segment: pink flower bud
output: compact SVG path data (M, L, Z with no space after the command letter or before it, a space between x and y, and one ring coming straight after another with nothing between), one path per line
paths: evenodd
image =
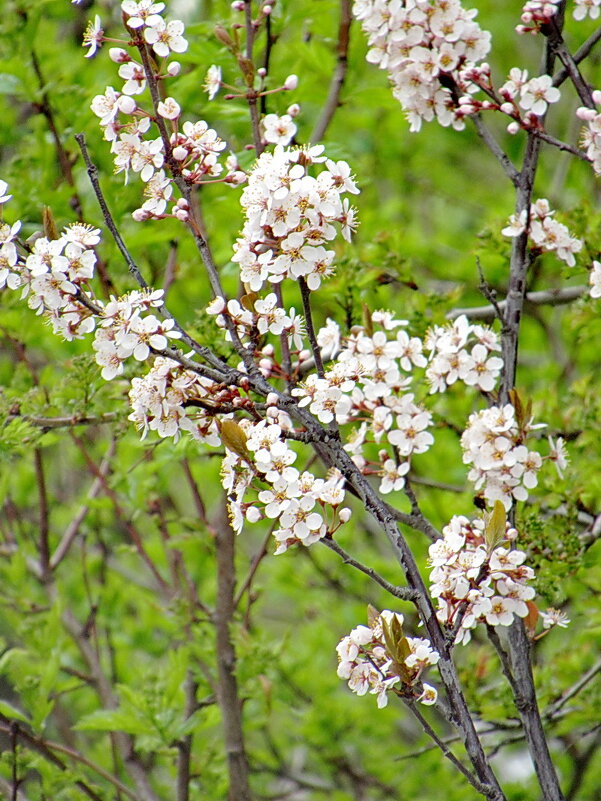
M257 75L261 78L265 78L267 74L267 70L265 68L261 67L262 68L257 69Z
M109 56L112 61L116 63L126 63L132 60L127 51L121 48L114 47L109 49Z
M189 209L189 205L187 200L184 198L179 198L176 203L177 207L182 209L187 210Z
M243 0L233 0L235 1L231 3L231 9L235 11L244 11L244 9L245 5Z
M516 122L512 122L507 126L507 130L509 134L514 135L518 133L520 129L520 125Z
M170 63L167 68L167 72L170 77L174 77L178 75L181 71L181 66L180 62L175 61Z
M269 16L272 12L273 8L272 5L264 5L262 9L262 12L265 16Z
M189 212L184 209L177 208L175 209L174 210L174 216L179 220L183 222L187 222L189 218Z
M284 83L284 88L289 91L296 89L298 85L298 77L294 74L290 74L286 79Z
M140 208L135 210L132 214L132 217L135 221L140 222L147 220L151 217L150 213Z

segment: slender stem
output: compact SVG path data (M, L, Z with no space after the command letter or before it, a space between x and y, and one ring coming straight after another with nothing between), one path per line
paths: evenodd
M592 97L592 90L581 74L576 61L568 49L563 38L562 32L555 19L551 17L549 24L550 29L549 40L554 53L558 56L565 68L583 104L588 108L595 109L596 107Z
M351 0L340 0L340 17L336 53L336 63L330 84L328 95L322 112L311 134L309 142L316 143L321 141L340 103L340 97L348 69L348 54L350 38L350 30L352 21L351 6Z
M592 50L601 39L601 27L599 27L580 47L573 56L573 60L577 64L581 63L589 55ZM565 67L556 73L553 79L553 85L557 87L563 84L569 76L569 71Z
M90 503L100 492L110 468L111 461L114 455L116 448L116 440L112 438L109 447L98 469L100 475L95 478L87 494L88 502L84 503L66 529L49 562L50 569L54 571L60 564L67 554L80 529L81 526L87 515L90 508Z
M400 600L409 601L415 601L417 597L416 591L410 588L396 586L386 580L372 568L368 567L352 557L334 540L329 538L323 538L320 542L339 555L344 563L349 565L362 572L371 578L375 582L385 589L389 593Z
M252 0L245 0L245 5L244 9L245 19L246 40L245 47L245 68L242 69L243 74L243 78L248 87L246 95L249 108L254 145L257 156L261 155L264 148L260 131L260 124L257 103L257 95L254 90L251 80L249 80L247 71L252 69L254 78L253 54L255 35L255 28L252 17Z
M598 660L593 666L582 675L574 685L562 693L562 695L548 706L544 713L545 719L552 720L556 717L565 704L579 693L597 674L601 672L601 660Z
M317 342L312 316L310 297L311 294L304 277L300 277L299 280L308 338L311 346L317 372L320 378L324 378L324 367L321 355L321 349Z
M33 67L38 80L42 101L38 106L39 110L46 119L53 139L62 176L73 189L70 201L72 207L80 220L83 216L81 200L76 190L72 167L71 157L64 147L58 129L46 84L36 52L32 48L31 53Z
M479 136L497 160L512 183L517 186L519 179L519 172L505 153L484 123L480 114L470 115L470 118L474 125Z
M586 284L581 286L567 287L526 293L524 298L525 304L536 306L544 305L555 306L567 304L576 300L588 291ZM475 307L463 307L454 309L447 313L447 319L453 320L465 314L470 320L494 320L497 316L497 311L493 305ZM497 308L503 311L506 307L506 300L497 301Z
M433 741L443 754L465 777L474 788L480 793L486 795L486 789L478 780L461 762L453 753L446 744L436 733L421 713L414 702L406 701L406 705L419 722L425 732Z

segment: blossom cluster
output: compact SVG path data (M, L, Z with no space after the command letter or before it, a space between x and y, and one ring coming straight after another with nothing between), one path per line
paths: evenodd
M545 199L540 199L530 206L529 214L525 209L518 215L511 215L508 226L502 230L502 234L508 237L516 237L526 231L532 243L533 247L544 252L553 252L570 267L575 265L575 254L582 250L583 244L581 240L571 236L567 227L553 218L555 212L550 209L549 202Z
M252 523L264 518L278 521L280 527L274 527L273 534L276 541L276 556L296 544L308 546L331 534L342 524L350 520L350 509L341 506L345 499L344 479L338 470L332 469L326 479L317 478L308 470L301 471L294 466L298 454L291 448L284 434L292 428L290 418L274 406L268 407L269 416L256 423L245 418L235 422L222 420L219 425L221 439L228 450L222 464L222 484L228 495L230 517L234 530L240 532L246 519ZM252 484L257 497L252 503L244 499ZM327 508L331 519L325 520ZM261 484L267 484L268 488L260 489Z
M554 86L552 77L545 74L528 79L528 71L515 67L510 70L507 81L499 89L499 94L503 101L500 106L500 110L518 120L523 124L538 124L536 118L543 116L547 111L548 105L558 102L561 96L560 90ZM526 112L526 118L522 121L520 109ZM510 132L516 132L516 128L509 128Z
M181 431L187 431L194 439L212 446L219 446L220 439L215 417L207 414L205 410L197 405L201 400L207 405L218 402L220 389L215 383L200 376L169 358L158 356L145 376L132 378L129 400L132 411L128 418L141 430L143 439L151 431L155 431L161 438L172 437L177 441Z
M561 0L527 0L522 10L521 24L516 27L516 31L521 34L528 33L536 34L541 31L542 26L547 25L557 13ZM601 11L601 0L574 0L572 13L574 18L579 21L586 18L597 19Z
M198 184L208 179L215 179L222 175L224 168L218 159L227 145L204 120L183 122L180 129L181 108L173 97L164 97L150 113L141 106L138 97L146 91L149 76L144 64L132 57L128 49L114 47L109 50L110 58L119 65L118 75L124 82L119 92L109 85L103 94L94 97L91 108L104 132L104 137L111 145L116 173L124 173L127 182L130 171L139 175L144 185L145 202L132 215L138 221L165 216L168 203L172 201L173 185L163 168L167 158L175 162L177 171L188 185ZM128 31L132 38L131 45L143 48L150 45L157 57L165 60L173 53L183 53L189 44L183 37L184 25L180 20L165 21L161 15L165 3L154 3L149 0L123 0L121 6ZM245 176L238 170L236 160L229 157L226 180L232 184L239 183ZM174 202L170 214L183 221L188 219L189 211L186 201L182 198ZM170 62L163 75L159 70L154 77L164 79L178 75L180 69L179 62ZM159 136L151 137L152 120L159 118L168 123Z
M455 642L466 644L471 638L471 632L480 622L493 626L510 626L515 616L525 618L529 611L528 603L535 595L535 590L526 583L534 578L534 571L524 564L527 556L523 551L510 547L517 537L517 531L503 520L502 531L492 538L487 528L487 521L482 519L471 520L463 516L454 516L442 532L443 536L429 547L431 594L437 601L437 617L442 624L457 631Z
M28 305L51 324L54 333L69 341L79 339L96 330L93 348L103 379L109 380L123 373L124 363L131 356L140 361L146 361L152 349L160 351L167 347L170 339L178 339L181 335L174 327L173 319L160 319L149 311L163 307L163 290L135 290L119 298L111 297L108 303L96 297L89 283L94 276L97 258L94 248L100 243L100 230L85 223L70 223L57 238L38 236L31 247L23 246L26 256L18 252L16 239L22 223L18 221L11 226L0 224L0 288L21 289L21 298L28 297Z
M560 4L560 0L527 0L522 9L521 18L521 24L516 27L516 32L520 34L529 33L535 34L540 32L542 26L549 24L550 20L556 15Z
M358 194L348 163L341 161L335 162L323 156L323 146L295 149L287 149L277 145L273 153L265 152L258 159L250 174L241 198L246 217L244 226L235 246L235 253L232 260L240 265L240 278L252 292L259 292L267 279L275 284L287 277L297 280L302 277L311 291L318 289L323 278L333 273L334 251L323 246L337 235L334 223L342 225L342 234L348 241L355 226L355 212L346 198L340 197L345 193ZM310 174L310 167L320 164L325 167L315 177Z
M331 353L337 351L336 362L321 376L312 374L291 393L299 399L299 406L305 406L324 424L336 423L340 425L350 422L358 423L350 433L344 447L356 465L367 475L375 473L380 476L380 491L385 494L403 488L412 456L427 451L435 440L428 429L432 423L431 413L415 402L413 393L409 391L413 368L427 366L421 340L400 329L407 321L395 319L389 311L375 311L371 319L372 330L368 333L363 326L357 326L342 344L338 326L331 321L319 331L317 338ZM368 459L365 448L373 443L380 446L377 460Z
M428 331L425 341L425 348L431 352L426 377L430 385L430 393L443 392L458 380L462 381L469 386L474 386L486 392L493 391L503 366L503 360L498 356L491 355L501 350L499 339L496 333L489 327L477 324L471 324L465 315L461 315L451 323L445 326L434 326Z
M601 175L601 114L594 109L586 107L579 107L576 112L577 116L587 125L583 130L581 140L583 146L596 174ZM595 90L592 94L593 101L598 105L601 105L601 91Z
M93 277L96 255L92 247L100 241L100 230L82 223L71 224L65 228L62 234L53 239L43 236L38 237L25 255L17 247L17 237L22 224L18 221L11 226L0 224L0 289L6 286L13 290L21 289L21 298L28 297L28 305L39 315L43 315L51 324L54 332L69 340L81 338L95 329L94 312L80 300L89 280Z
M349 688L359 696L369 693L377 696L377 708L384 708L388 702L388 694L392 691L430 706L437 701L437 692L435 688L420 681L421 675L426 668L438 663L439 655L425 638L405 637L402 632L403 615L384 609L379 615L373 615L370 626L359 625L340 641L336 649L339 661L337 673L340 678L347 680ZM395 627L398 633L394 637Z
M355 0L353 14L361 23L370 47L366 59L388 72L394 94L404 109L413 131L418 131L423 121L437 120L441 125L460 129L464 127L463 114L458 113L458 96L474 93L478 87L467 77L477 69L477 64L489 53L491 36L487 31L483 31L475 20L476 10L465 11L458 0L446 0L445 4L428 0Z
M515 500L523 501L527 499L529 493L538 483L537 474L542 465L542 456L536 451L529 450L525 443L528 433L542 426L532 424L531 420L517 420L515 408L511 403L500 407L494 406L470 415L468 425L461 438L464 464L472 465L467 477L491 504L498 499L508 510Z

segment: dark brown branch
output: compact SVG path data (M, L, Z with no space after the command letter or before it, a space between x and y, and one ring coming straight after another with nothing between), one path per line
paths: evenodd
M252 801L249 783L249 769L243 734L241 700L238 693L236 673L236 655L231 633L231 627L235 610L234 600L235 582L235 534L230 525L224 508L220 519L216 525L217 593L214 621L216 632L216 642L218 677L218 701L221 711L228 768L229 784L228 801Z
M34 456L36 479L38 490L39 520L38 528L39 540L39 550L40 568L42 580L46 579L50 570L49 522L49 508L45 474L43 462L42 452L40 448L34 449Z
M321 349L317 342L312 316L310 297L311 293L304 277L299 277L299 284L301 293L306 326L307 334L315 362L317 372L320 378L324 378L324 367L321 355Z
M586 58L601 39L601 27L599 27L580 47L573 56L573 60L577 64L581 63ZM558 71L553 78L553 85L557 87L561 86L570 75L566 67Z
M340 103L340 97L348 69L348 54L350 38L350 30L352 21L351 6L351 0L340 0L340 17L336 53L336 63L330 84L328 95L322 112L311 134L310 143L316 143L321 141Z
M37 78L42 100L37 106L41 114L45 117L53 139L61 172L66 181L73 189L70 201L72 207L79 219L83 219L83 214L81 200L75 188L75 183L72 168L71 156L66 150L62 142L56 123L54 112L46 86L45 80L35 51L32 48L31 53L33 67Z

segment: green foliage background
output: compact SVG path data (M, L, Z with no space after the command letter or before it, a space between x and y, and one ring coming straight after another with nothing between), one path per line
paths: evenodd
M75 782L83 777L103 800L116 798L114 787L87 765L63 753L64 770L35 749L11 748L7 720L20 721L28 731L70 748L125 781L123 767L111 752L109 731L130 733L160 798L172 799L178 743L194 734L192 799L225 799L227 784L219 716L205 672L215 670L213 627L184 590L188 580L209 608L215 595L214 537L195 505L187 470L200 487L209 520L222 505L216 454L188 442L141 440L127 419L127 377L103 383L86 342L61 343L13 292L0 295L0 691L0 776L10 780L16 755L27 798L69 801L85 797ZM336 676L335 644L365 617L365 606L391 607L391 599L363 576L344 568L337 556L318 546L263 560L239 614L235 633L239 678L253 786L259 798L321 799L393 799L465 801L477 795L428 743L400 703L377 711L373 697L355 698ZM421 334L453 307L484 303L478 291L478 260L490 286L504 293L510 244L499 233L514 206L511 187L470 126L461 134L427 123L420 134L411 134L383 74L365 63L365 41L353 26L347 86L325 142L329 156L349 160L362 191L356 202L361 223L354 244L340 249L338 274L320 292L318 323L333 315L350 324L361 322L361 307L393 307ZM99 12L108 32L119 31L119 3L94 2L81 9L63 0L30 3L4 0L0 17L0 173L15 197L4 211L7 222L22 218L26 237L39 228L43 206L50 206L59 227L74 219L71 197L77 190L88 222L103 223L72 136L83 131L127 244L151 284L161 285L169 258L176 258L176 277L167 299L174 314L207 342L213 336L202 313L210 294L193 244L175 221L138 225L130 217L139 202L139 184L113 175L110 154L89 107L92 97L119 80L104 50L86 61L79 45L86 18ZM565 606L573 624L541 640L535 652L535 673L543 710L597 661L601 642L599 542L583 542L579 534L601 507L600 301L581 300L567 308L534 309L524 319L518 386L550 433L567 436L572 464L562 481L548 468L520 519L522 540L537 571L541 605ZM298 140L305 142L323 105L334 62L339 3L328 0L284 0L275 6L271 80L274 86L293 71L301 77L298 91L269 99L269 109L283 113L290 101L301 103ZM182 73L170 89L190 119L207 119L247 165L248 112L242 101L207 100L201 84L208 65L218 62L228 83L240 84L236 66L213 34L214 22L231 23L229 2L192 3ZM598 183L587 165L546 147L535 194L549 198L560 219L587 242L575 268L567 271L551 256L540 257L532 271L531 290L587 282L587 269L601 249ZM423 509L439 528L454 514L475 514L457 437L469 413L482 405L476 395L453 392L436 402L437 445L415 461L416 486ZM532 776L511 781L510 758L525 760L523 743L511 741L516 715L499 666L484 638L456 654L471 706L484 722L508 722L508 733L491 736L490 747L507 740L495 759L511 800L539 798ZM552 724L552 746L564 787L577 776L579 747L597 737L601 693L598 680L579 693ZM521 4L478 2L480 24L493 32L492 69L498 80L515 64L537 72L540 41L514 35ZM217 185L203 188L200 199L210 242L229 292L238 290L230 249L241 224L238 191ZM49 584L41 583L32 572L40 521L39 464L46 473L52 548L84 503L89 506L79 537ZM341 531L340 543L395 584L402 579L389 550L356 508L356 522ZM119 701L116 710L100 704L68 627L88 630ZM126 533L129 522L141 533L147 553L167 579L180 561L188 575L178 591L161 593ZM65 182L42 109L46 93L54 110L61 138L74 164L75 188ZM46 431L23 418L107 414L116 416L110 424ZM577 98L566 88L561 104L550 113L550 124L559 137L575 139ZM249 525L238 540L239 581L243 580L268 531ZM117 294L134 287L108 233L100 250ZM85 500L95 475L90 469L112 448L110 490ZM595 755L583 776L578 799L601 798L599 757ZM511 156L519 160L523 141L490 123ZM185 715L185 681L193 677L200 707L190 718ZM569 22L567 39L574 48L592 31L592 24ZM416 533L408 534L425 570L426 541ZM585 65L590 82L600 85L597 53ZM408 509L406 498L397 492L398 507ZM433 712L431 721L449 734Z

